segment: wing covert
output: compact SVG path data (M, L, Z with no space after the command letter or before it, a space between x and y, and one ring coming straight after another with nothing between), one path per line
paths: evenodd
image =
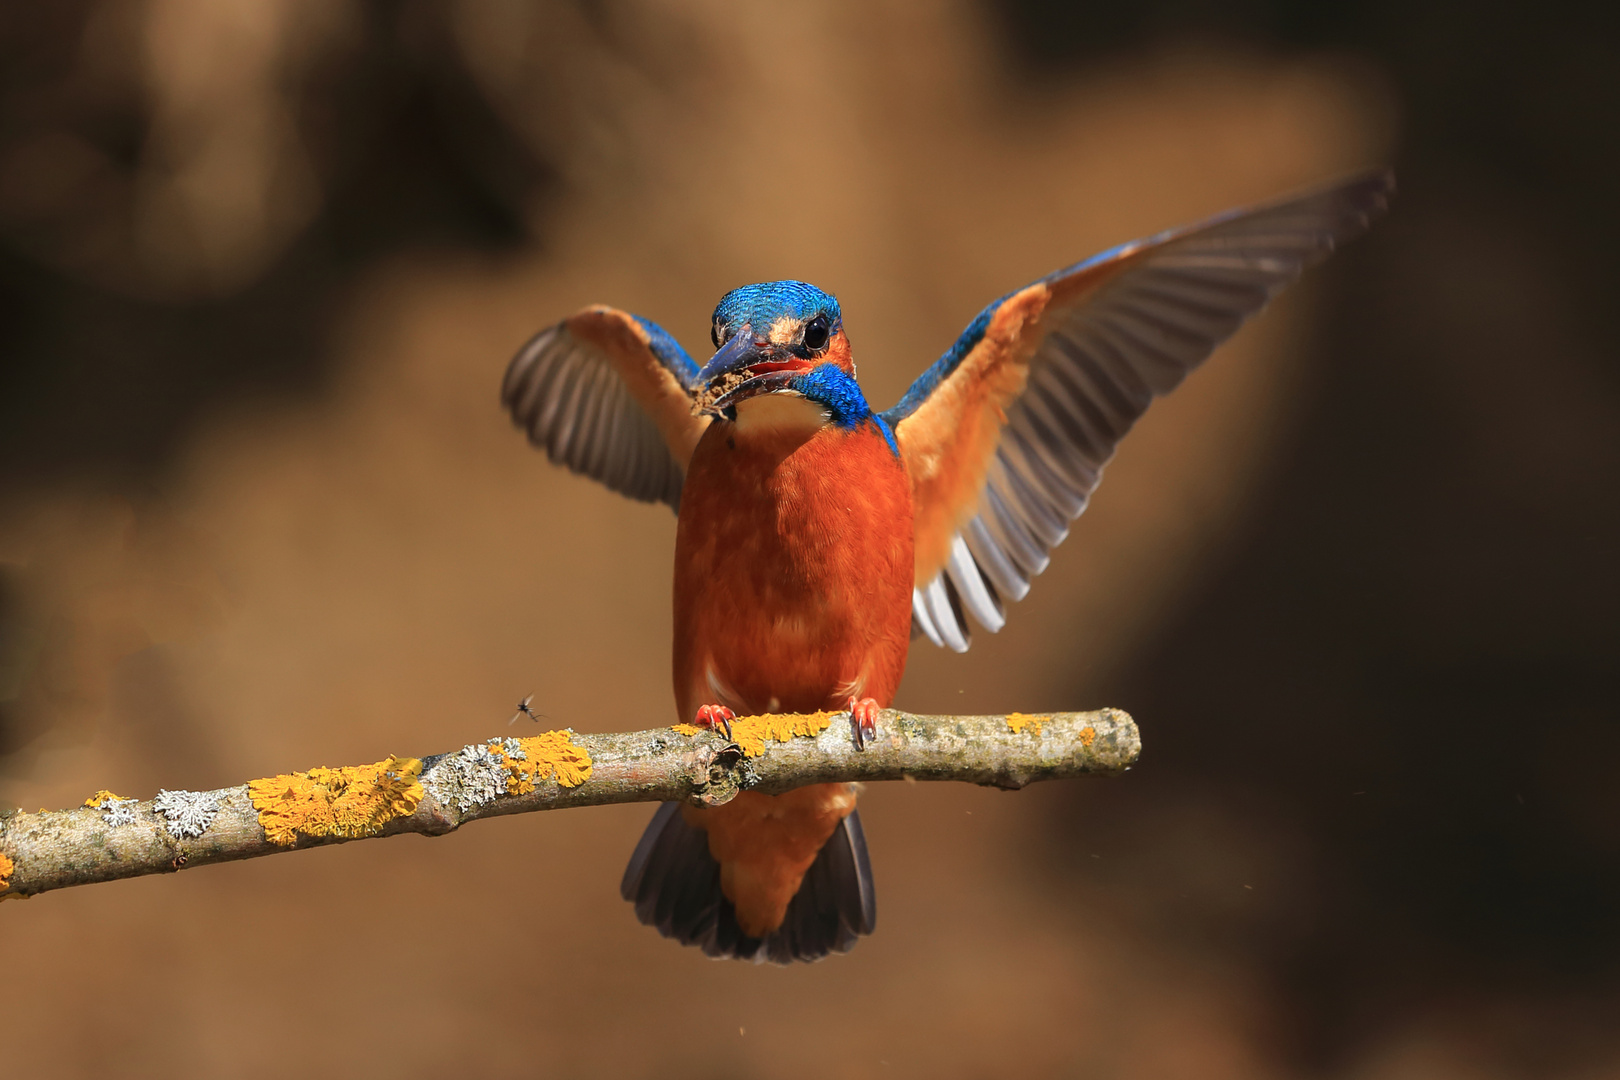
M512 358L503 381L501 399L516 424L555 463L599 481L615 491L641 501L662 502L678 509L685 468L708 420L692 413L693 385L699 367L671 336L649 320L609 307L595 305L537 334Z
M993 633L1005 623L1004 599L1021 599L1086 505L1118 443L1155 397L1164 395L1302 271L1366 229L1393 192L1393 175L1381 170L1266 205L1222 214L1203 223L1123 245L1047 276L985 308L948 352L884 416L893 426L913 481L917 556L913 630L959 652L970 642L967 614Z

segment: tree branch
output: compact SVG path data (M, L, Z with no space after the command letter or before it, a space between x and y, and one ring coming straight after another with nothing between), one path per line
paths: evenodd
M745 789L773 794L811 783L895 780L957 780L1014 790L1039 780L1124 772L1138 759L1141 738L1132 719L1120 710L998 716L925 716L883 709L876 738L863 750L854 749L848 713L751 717L734 721L733 740L684 726L636 732L584 735L563 731L522 738L499 739L424 759L392 758L371 765L288 774L209 792L164 792L151 801L126 800L101 791L77 809L14 815L0 824L0 899L377 836L411 833L440 836L476 819L534 811L627 802L680 800L718 806Z

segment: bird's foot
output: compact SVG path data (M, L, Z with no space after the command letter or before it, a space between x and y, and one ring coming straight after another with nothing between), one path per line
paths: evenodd
M727 739L732 739L731 723L735 718L735 713L730 709L722 705L710 704L699 708L693 721L695 726L709 730L722 729Z
M874 698L860 698L850 697L848 707L850 713L854 742L857 750L863 750L868 742L875 738L877 719L880 706Z

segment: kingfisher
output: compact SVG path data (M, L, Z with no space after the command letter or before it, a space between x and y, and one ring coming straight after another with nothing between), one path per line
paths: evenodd
M675 510L673 677L677 720L726 732L737 715L846 711L857 749L876 738L879 713L894 697L915 637L961 653L971 644L970 622L996 632L1085 508L1120 440L1156 397L1166 394L1302 271L1366 229L1393 195L1393 174L1377 170L1116 247L1045 276L990 303L890 409L873 411L861 389L841 307L833 294L794 279L747 285L725 294L711 316L712 355L701 366L655 322L614 308L594 305L537 334L513 357L503 381L502 403L549 460L637 500L665 503ZM787 964L847 951L876 925L875 891L854 785L824 782L774 796L745 791L718 808L663 803L635 848L620 887L640 921L711 956Z

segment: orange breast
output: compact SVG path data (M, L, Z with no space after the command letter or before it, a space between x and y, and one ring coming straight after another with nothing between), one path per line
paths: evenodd
M687 722L702 704L725 704L741 714L843 708L851 694L888 704L902 675L909 642L914 561L910 484L903 467L875 427L818 429L813 435L773 430L748 435L729 422L717 422L705 433L693 455L683 489L676 545L674 675L680 719Z
M910 483L904 468L875 427L750 433L729 422L716 422L706 431L693 456L683 488L676 547L674 677L680 719L688 722L703 704L724 704L739 714L843 708L852 695L889 704L900 681L909 644L914 556ZM760 937L781 924L786 908L823 843L855 803L851 785L831 784L801 789L779 799L747 792L719 809L685 809L686 820L709 831L709 851L721 864L721 885L745 933Z

